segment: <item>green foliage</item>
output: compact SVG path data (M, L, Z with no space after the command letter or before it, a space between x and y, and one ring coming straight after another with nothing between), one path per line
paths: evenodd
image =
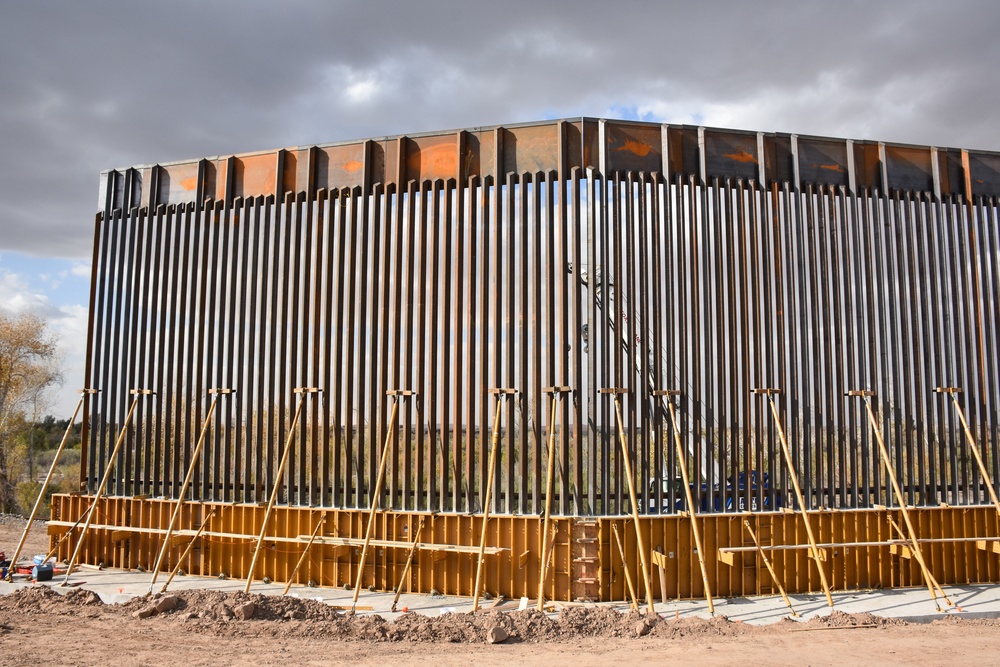
M42 486L38 481L29 479L18 482L16 486L15 494L19 512L23 515L27 515L31 510L38 496ZM50 510L51 488L47 492L44 500L40 509L40 516L46 516Z
M0 512L12 512L34 504L32 500L26 503L24 499L32 494L32 490L35 451L50 449L51 436L56 430L56 420L50 417L42 420L39 430L28 425L31 420L37 420L50 404L47 389L61 382L55 338L48 333L45 319L33 313L12 314L0 308Z

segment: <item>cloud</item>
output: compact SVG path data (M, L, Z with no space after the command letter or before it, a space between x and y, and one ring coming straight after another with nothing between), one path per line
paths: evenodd
M54 415L62 415L64 419L69 417L77 400L76 390L84 386L86 366L86 350L81 341L87 341L89 309L79 305L69 305L61 307L49 317L49 328L58 340L58 347L63 369L63 386L60 392L55 392L55 402L52 409Z
M55 311L47 296L31 289L26 281L18 274L0 268L0 303L2 307L12 313L17 314L28 312L34 312L48 318Z
M6 3L0 29L0 200L0 250L73 260L43 279L0 267L0 304L18 311L33 309L47 316L66 346L68 387L82 382L86 328L85 294L59 299L89 277L100 171L111 168L368 137L586 115L997 150L996 109L1000 107L999 13L992 1L883 0L879 2L772 0L766 4L734 0L709 0L699 3L602 2L578 0L570 5L517 0L480 6L437 1L360 3L322 0L142 3L54 1L42 3Z
M287 146L561 117L633 115L648 120L1000 150L994 119L1000 103L1000 40L995 40L1000 15L987 0L942 3L926 0L840 3L776 0L765 5L737 0L718 0L687 4L580 0L570 6L516 0L479 7L440 2L227 2L118 3L96 2L9 3L0 26L0 155L0 250L84 260L90 256L100 170Z
M32 286L24 276L0 267L0 306L14 315L32 311L46 319L48 332L57 340L57 352L63 372L64 383L62 387L53 389L49 394L53 402L50 410L58 415L64 413L68 417L76 402L75 390L85 379L86 349L82 342L87 340L89 310L85 306L76 304L56 305L45 291L56 287L50 281L40 289Z

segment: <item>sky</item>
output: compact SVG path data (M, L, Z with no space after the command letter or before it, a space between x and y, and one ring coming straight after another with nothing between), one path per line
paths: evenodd
M0 309L41 312L59 338L66 382L52 393L50 414L68 418L83 384L91 257L100 172L106 169L370 137L583 116L630 119L1000 151L1000 6L991 0L829 2L722 0L691 2L519 2L401 2L275 1L65 2L0 0Z

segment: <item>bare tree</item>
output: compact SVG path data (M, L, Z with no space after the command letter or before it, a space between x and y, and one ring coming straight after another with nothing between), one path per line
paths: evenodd
M56 339L47 330L47 321L41 316L34 313L12 314L0 308L0 512L11 512L16 504L14 491L17 481L11 470L16 463L13 442L18 430L24 426L28 409L45 402L42 397L45 390L62 381L56 351Z

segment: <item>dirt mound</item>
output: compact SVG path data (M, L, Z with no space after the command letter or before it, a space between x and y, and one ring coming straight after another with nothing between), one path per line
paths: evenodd
M855 613L850 613L834 610L828 615L811 618L805 625L814 627L818 626L822 627L839 628L863 626L874 626L878 627L902 625L907 623L900 619L889 618L877 616L867 612Z
M693 617L659 622L651 629L650 635L672 639L708 637L729 637L749 635L758 632L758 627L736 621L732 621L723 614L710 619L705 619Z
M174 608L164 613L168 616L181 616L188 620L196 618L211 621L250 620L274 621L279 620L295 620L328 621L337 619L340 615L338 611L319 601L283 596L275 596L238 592L225 593L216 591L181 591L170 594L178 599ZM160 596L147 597L141 596L119 606L121 610L130 613L147 607L155 602Z
M142 596L120 605L103 605L96 593L76 588L62 594L47 586L32 586L0 598L0 618L7 612L39 616L47 614L133 618L140 623L182 624L195 631L216 636L320 638L367 643L444 643L483 644L500 634L508 644L618 638L635 640L646 636L672 640L734 637L799 629L905 626L905 621L863 613L851 614L836 610L825 616L815 617L804 623L785 620L767 628L732 621L723 615L710 619L692 617L666 620L634 611L624 614L608 606L570 606L553 618L534 609L509 612L449 613L433 616L407 612L391 622L378 615L355 615L341 612L319 601L294 597L212 591L180 591L169 596ZM965 622L955 617L940 622ZM148 611L153 607L163 607L157 612ZM1000 625L1000 621L989 621L990 625Z
M73 608L88 606L103 606L103 602L97 594L91 591L79 589L72 589L63 594L59 593L47 586L33 586L20 589L6 596L0 596L0 611L5 610L16 611L23 614L35 612L39 613L60 612L68 607Z
M624 615L609 607L570 607L563 610L557 618L557 623L563 635L586 637L610 637L633 636L636 623L644 618L636 612Z
M392 623L384 625L385 639L389 641L475 643L484 642L486 629L481 620L470 614L451 613L436 617L431 617L408 612ZM354 617L352 626L364 617Z
M509 624L504 626L514 637L529 641L553 639L561 635L561 630L556 622L543 613L533 609L521 611L516 611L506 615L494 612L500 616Z

